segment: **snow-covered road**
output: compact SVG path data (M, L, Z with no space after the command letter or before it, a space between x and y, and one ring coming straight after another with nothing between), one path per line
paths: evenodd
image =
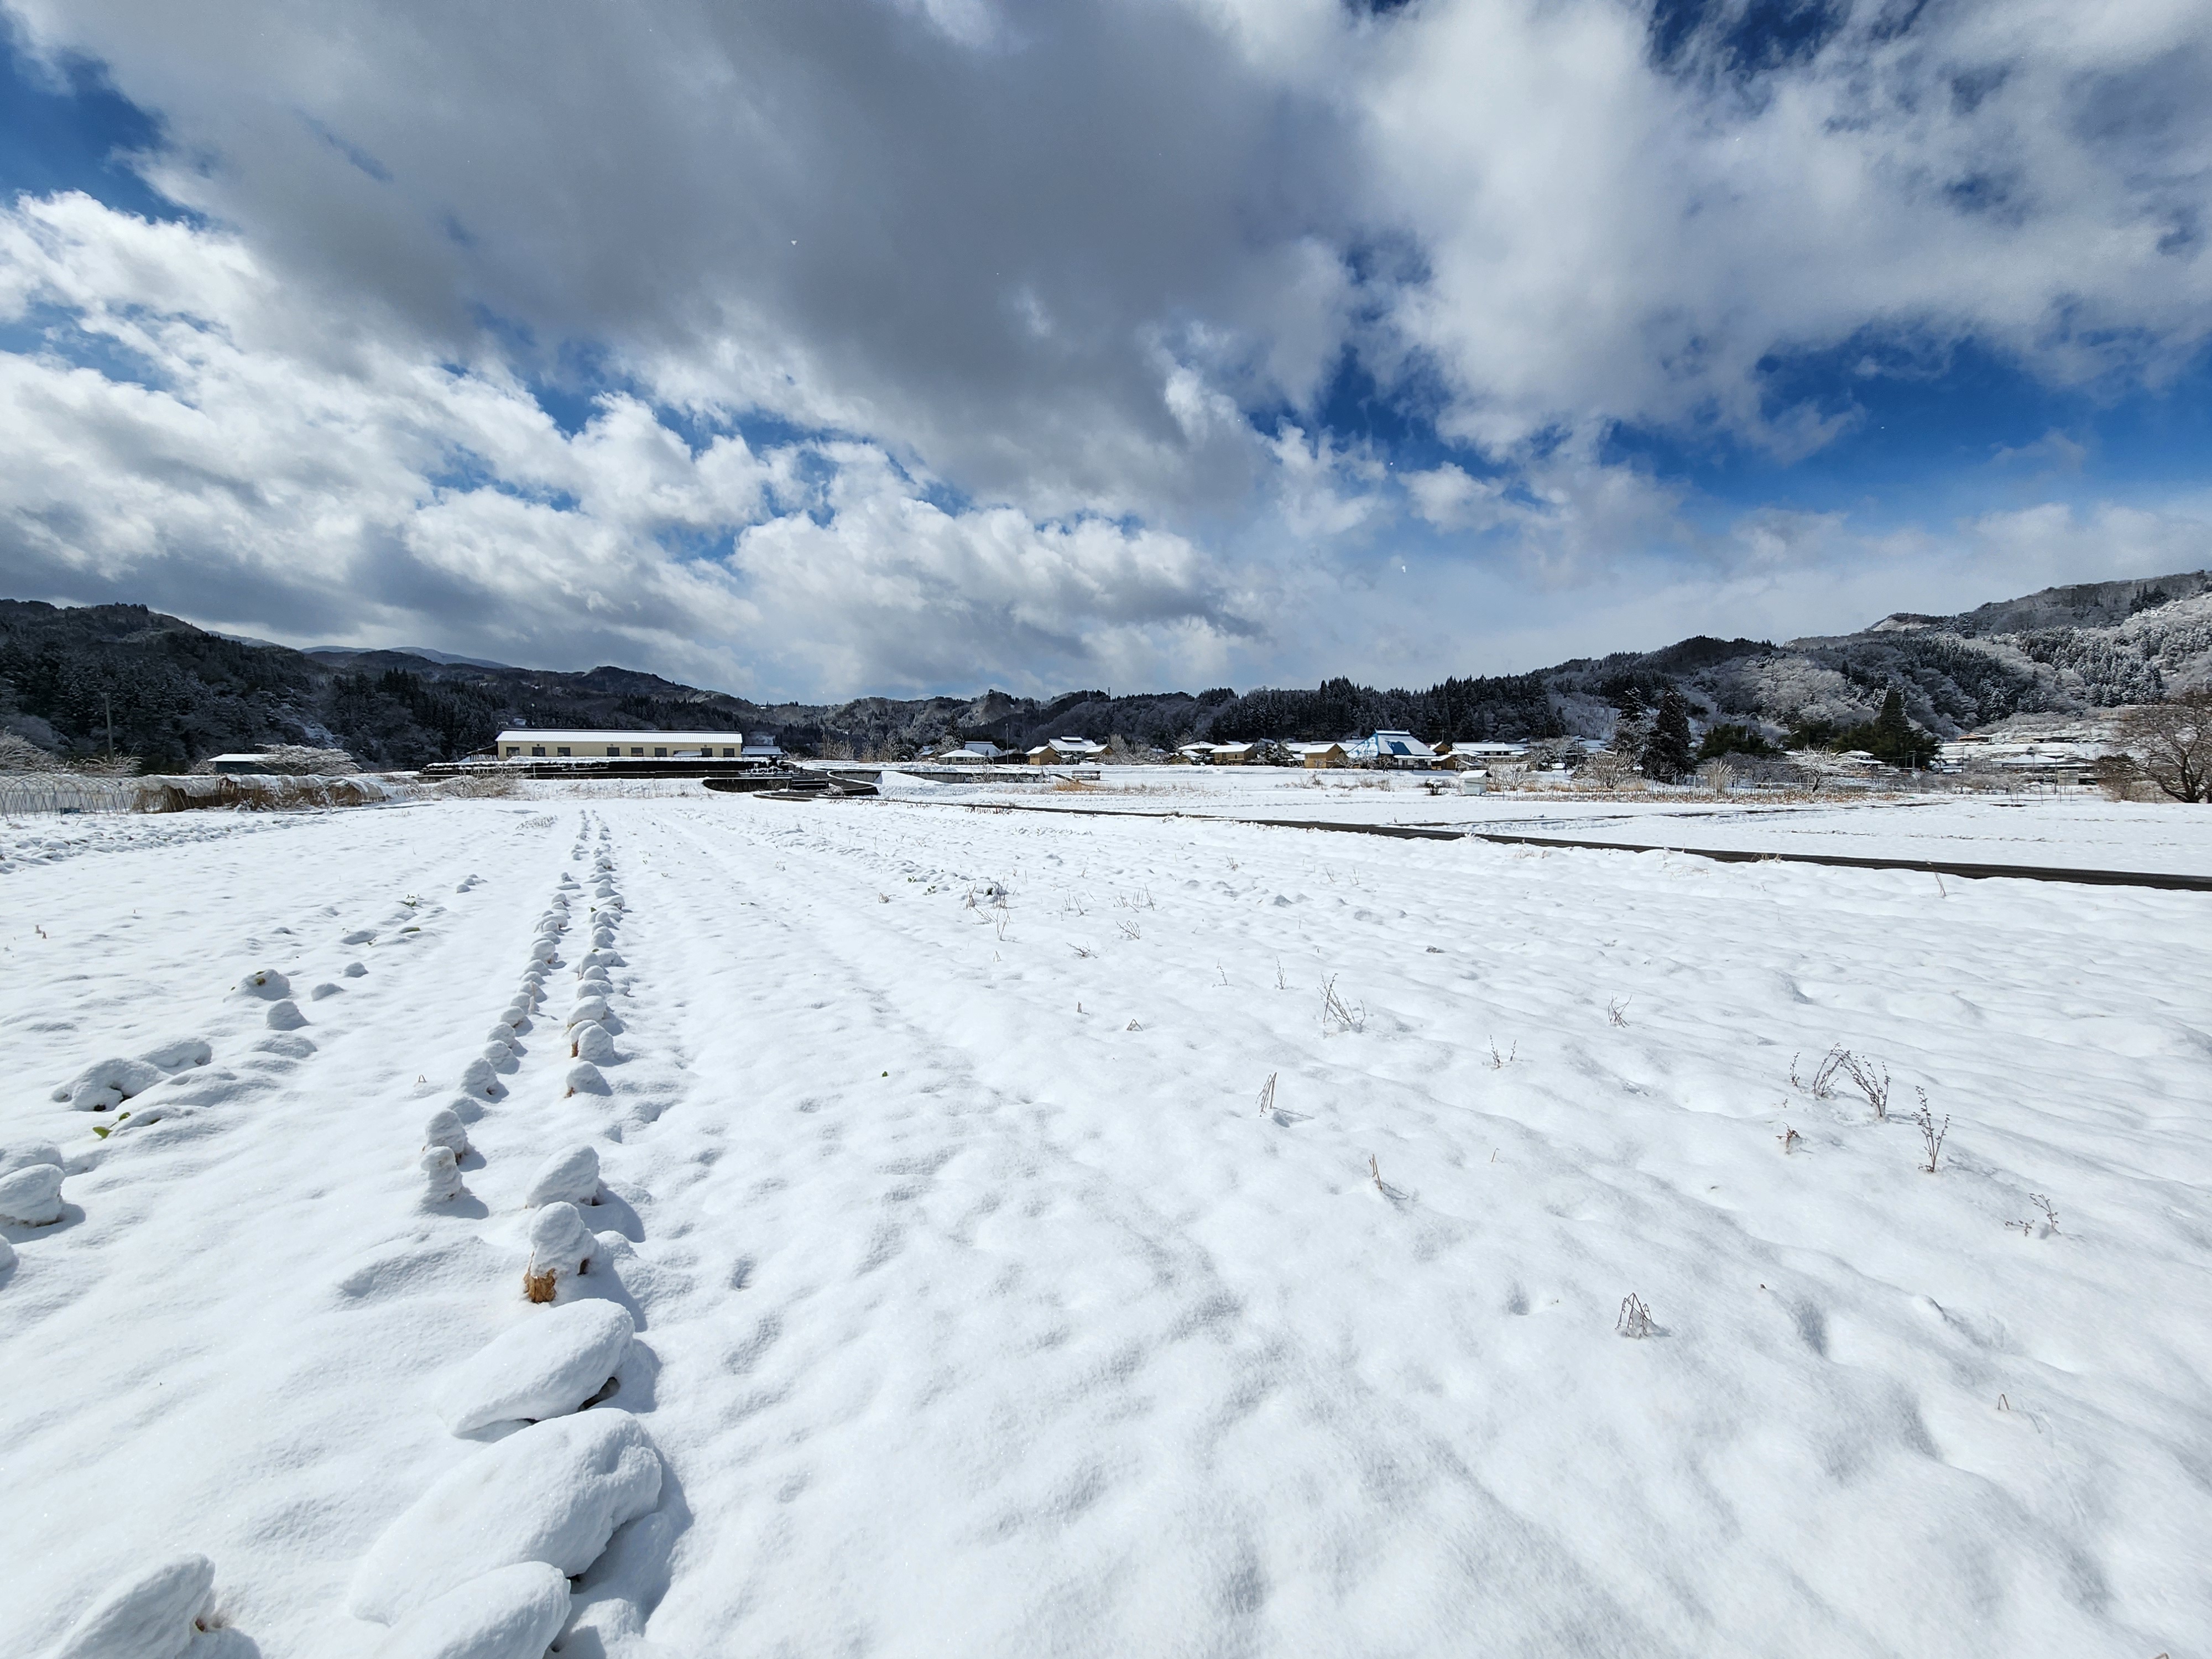
M21 1256L0 1284L0 1473L15 1519L0 1592L34 1654L135 1569L189 1552L210 1558L227 1630L192 1638L192 1654L368 1655L431 1589L386 1565L444 1561L456 1480L500 1517L558 1504L510 1471L563 1425L634 1419L659 1456L658 1486L594 1486L614 1547L580 1577L562 1654L2192 1654L2212 1649L2212 1593L2197 1566L2212 1522L2209 897L1638 856L1322 836L1229 824L706 799L479 803L156 827L0 876L10 1081L0 1100L0 1149L52 1141L69 1164L59 1224L0 1227ZM619 1303L638 1328L615 1392L580 1418L450 1434L441 1394L500 1334L595 1298ZM596 1259L546 1310L524 1299L532 1175L570 1146L597 1149ZM214 1058L147 1091L106 1140L51 1091L94 1062L203 1037ZM425 1198L422 1130L504 1028L489 1086L469 1097L461 1197ZM604 958L612 1052L574 1092L564 1015ZM1887 1066L1887 1121L1856 1091L1804 1088L1834 1044ZM1950 1133L1928 1175L1916 1091ZM500 1024L526 977L545 991L519 1029ZM1656 1323L1644 1340L1615 1331L1632 1292Z

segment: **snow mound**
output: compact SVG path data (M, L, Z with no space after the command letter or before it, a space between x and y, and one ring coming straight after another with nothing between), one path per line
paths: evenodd
M451 1108L441 1108L431 1115L425 1126L423 1139L426 1146L446 1146L458 1158L467 1155L470 1146L463 1123L458 1114Z
M265 1014L266 1024L273 1030L295 1030L309 1023L294 1001L288 999L270 1004Z
M565 1095L586 1094L606 1095L611 1092L605 1077L597 1066L588 1061L581 1061L570 1068L566 1076Z
M592 943L594 948L603 949L613 947L616 937L615 931L611 927L603 926L595 929L592 935Z
M610 949L595 949L586 953L579 963L580 969L587 969L592 967L610 967L624 965L619 954Z
M17 1259L14 1246L4 1238L0 1238L0 1278L3 1278L15 1266Z
M364 964L357 961L350 962L342 971L344 977L357 978L365 976L368 971Z
M440 1596L399 1623L376 1650L377 1659L541 1659L566 1620L569 1607L568 1580L556 1567L532 1560L495 1570Z
M488 1046L497 1047L503 1054L512 1048L514 1032L513 1022L503 1018L487 1030L485 1040Z
M588 1021L574 1028L571 1033L573 1055L583 1060L597 1063L613 1061L617 1052L612 1037L603 1026Z
M611 976L605 969L594 967L585 970L579 975L577 990L579 995L611 996L613 989Z
M418 1165L425 1179L424 1200L432 1203L447 1202L459 1196L464 1186L454 1151L443 1144L426 1146L420 1156Z
M26 1168L40 1165L50 1165L58 1169L64 1167L64 1161L58 1149L51 1143L33 1141L0 1145L0 1176L7 1176Z
M28 1225L46 1225L59 1219L61 1213L60 1191L64 1170L54 1164L38 1162L0 1177L0 1221Z
M610 1301L587 1299L544 1310L508 1328L447 1375L436 1391L434 1404L439 1415L455 1434L466 1434L501 1421L550 1419L574 1412L603 1389L624 1362L635 1329L629 1311Z
M551 1274L556 1282L582 1272L598 1249L596 1238L574 1203L557 1201L540 1206L532 1217L530 1228L531 1257L528 1272L533 1275Z
M172 1659L184 1653L195 1635L196 1621L210 1610L214 1573L213 1563L202 1555L179 1557L142 1572L115 1589L90 1607L51 1653L48 1659Z
M312 1000L319 1000L341 994L343 988L335 982L325 981L316 984L312 989L310 994Z
M480 1057L470 1062L462 1073L459 1086L465 1094L489 1098L495 1097L502 1091L492 1063Z
M287 976L273 969L260 969L246 975L233 988L231 994L240 999L276 1001L290 996L291 988Z
M74 1110L107 1111L163 1079L165 1073L148 1060L112 1058L94 1062L52 1093L51 1099L68 1102Z
M138 1058L166 1073L172 1073L205 1066L212 1060L212 1048L206 1040L197 1037L180 1037L158 1045L142 1053Z
M596 1201L599 1188L599 1161L595 1147L581 1143L556 1152L542 1164L533 1176L525 1197L526 1206L536 1208L557 1201L585 1206Z
M636 1419L626 1412L607 1409L543 1421L494 1444L441 1477L390 1526L366 1555L355 1577L349 1606L356 1615L387 1625L423 1608L447 1593L499 1568L534 1561L545 1563L569 1577L582 1573L601 1553L616 1528L655 1507L663 1478L659 1455Z
M376 936L374 930L362 929L349 933L343 937L341 943L349 946L373 943Z
M558 942L550 939L539 938L534 941L531 948L530 957L533 962L550 963L556 953Z
M564 1024L570 1027L589 1022L603 1021L610 1012L609 1004L603 996L584 996L575 1003L566 1018Z

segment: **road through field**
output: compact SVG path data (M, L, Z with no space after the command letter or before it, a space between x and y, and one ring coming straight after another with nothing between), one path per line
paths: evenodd
M70 887L66 864L18 866L9 896L107 940L158 892L161 923L9 1028L24 1066L0 1124L66 1146L75 1221L9 1233L23 1259L0 1286L0 1341L52 1358L0 1413L7 1478L38 1498L36 1549L0 1559L0 1601L31 1607L37 1651L113 1571L112 1553L206 1552L236 1631L268 1655L373 1653L383 1628L349 1612L364 1562L434 1485L512 1431L453 1437L433 1410L441 1377L523 1322L532 1172L566 1145L598 1150L599 1256L561 1296L620 1302L639 1334L603 1411L635 1413L665 1470L653 1505L578 1583L570 1653L1698 1654L2184 1650L2212 1632L2212 1600L2185 1564L2211 1516L2206 1336L2191 1306L2211 1241L2204 896L1987 883L1940 894L1927 876L1293 835L1224 823L940 812L901 804L691 799L331 814L245 842L106 851L99 894ZM171 1119L95 1141L46 1091L88 1060L183 1019L239 1081ZM420 1135L524 977L545 986L470 1115L462 1200L421 1196ZM304 1009L289 1054L228 987L260 963L349 988ZM563 1025L603 973L611 1047L580 1086ZM1891 1075L1883 1109L1821 1063L1839 1045ZM1949 1134L1928 1174L1916 1090ZM1652 1322L1639 1340L1617 1329L1632 1294Z

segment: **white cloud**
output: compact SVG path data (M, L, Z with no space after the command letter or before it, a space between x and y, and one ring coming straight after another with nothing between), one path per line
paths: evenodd
M137 598L274 634L410 639L562 663L616 656L733 685L832 692L902 685L1462 672L1607 617L1643 639L1667 617L1791 628L1890 582L1875 615L1951 583L1966 600L2106 568L2116 549L2186 564L2190 520L2156 503L2052 508L2072 529L1973 519L1873 532L1868 512L1727 511L1610 447L1622 423L1748 442L1784 469L1854 425L1847 398L1778 402L1764 367L1775 355L1844 349L1936 374L1965 339L2054 380L2159 380L2212 332L2212 14L2191 0L2103 8L1972 0L1912 12L1838 0L1819 52L1753 76L1729 61L1727 0L1662 64L1647 9L1624 0L1426 0L1377 19L1338 0L843 0L752 9L678 0L544 14L400 0L369 30L328 4L6 0L34 42L99 58L169 138L147 170L216 229L136 224L78 198L22 202L0 222L0 314L64 319L52 352L0 359L4 563L20 591ZM1319 406L1348 353L1484 458L1394 473L1388 447L1328 431ZM529 393L579 349L606 366L592 419L566 435ZM1998 455L1985 487L2020 507L2074 438Z
M620 653L738 689L838 693L860 684L931 686L1023 665L1032 689L1070 678L1210 672L1241 626L1194 549L1179 536L1087 519L1039 525L1013 507L940 508L875 445L799 441L757 452L729 434L693 449L638 398L611 394L580 432L565 436L498 362L441 366L422 342L361 336L325 350L288 293L233 235L141 221L73 196L21 202L0 217L0 321L65 313L70 353L0 354L0 417L14 463L0 477L0 561L17 590L43 596L140 599L212 621L302 639L416 641L579 667ZM102 343L143 377L118 379L79 363L88 340Z

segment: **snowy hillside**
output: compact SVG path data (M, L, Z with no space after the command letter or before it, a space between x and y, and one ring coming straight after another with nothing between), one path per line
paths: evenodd
M2212 1651L2212 1354L2208 895L1333 836L1206 820L981 811L917 798L801 805L729 798L458 802L314 815L4 827L8 1081L1 1098L1 1459L16 1522L0 1574L17 1650L120 1655L2199 1655ZM1896 832L2024 863L2130 858L2212 872L2212 819L2081 803L1827 811L1856 851ZM1506 802L1400 805L1504 816Z

